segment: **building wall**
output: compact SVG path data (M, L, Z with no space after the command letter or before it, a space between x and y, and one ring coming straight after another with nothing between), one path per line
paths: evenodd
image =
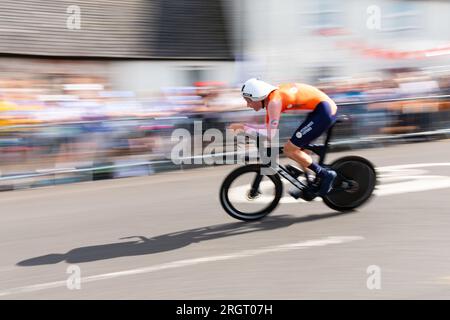
M349 49L340 49L338 45L340 41L350 41L362 42L370 46L401 50L414 50L431 48L450 41L450 21L447 17L450 10L450 3L443 1L350 0L346 1L330 0L307 1L303 0L286 0L282 2L274 0L247 0L242 3L237 2L233 10L240 10L240 23L234 25L242 29L234 33L243 35L242 41L245 55L249 65L260 65L248 72L249 76L260 76L273 81L315 81L321 69L328 68L332 69L335 76L343 76L380 68L406 66L424 66L448 63L448 56L431 58L422 60L394 60L366 57L356 51ZM367 27L368 7L375 4L381 9L381 30L372 30ZM334 36L320 36L313 32L319 27L341 27L350 32L350 35Z

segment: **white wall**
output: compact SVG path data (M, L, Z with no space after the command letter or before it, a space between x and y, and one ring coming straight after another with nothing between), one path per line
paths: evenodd
M111 62L109 69L113 85L123 90L131 90L135 91L139 94L152 93L158 93L162 87L183 86L191 86L193 81L221 81L227 83L232 83L235 79L235 65L233 62L201 61L144 61L128 60L130 61ZM200 70L198 79L193 78L193 70Z
M339 49L338 42L351 40L362 41L370 46L399 50L426 49L441 44L450 42L450 20L448 16L450 9L450 2L440 1L352 0L343 1L335 0L318 0L314 1L300 0L244 0L243 30L240 32L246 36L244 40L248 57L261 65L260 76L273 81L295 80L300 81L312 81L317 68L331 66L336 67L336 76L344 76L385 67L414 66L424 66L448 63L448 57L435 58L422 60L393 60L365 57L356 51L348 49ZM320 23L336 24L350 31L351 35L326 37L313 35L313 27ZM368 13L367 8L372 5L377 5L381 10L381 22L382 30L370 30L367 26ZM416 25L417 29L398 31L387 31L393 28L401 28L410 25ZM337 11L333 20L327 21L325 11ZM399 13L407 11L412 13L408 18Z

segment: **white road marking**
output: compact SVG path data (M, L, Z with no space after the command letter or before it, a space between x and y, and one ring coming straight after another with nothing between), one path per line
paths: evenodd
M382 196L415 192L438 189L450 188L450 177L438 176L419 176L410 178L418 178L417 180L381 185L378 189L374 191L375 195Z
M384 170L388 170L401 169L399 170L405 169L418 168L427 167L446 166L450 166L450 162L445 162L447 163L425 163L411 164L395 165L382 167L378 168Z
M365 239L360 236L331 236L326 238L318 239L267 247L258 249L248 250L244 250L228 254L181 260L161 264L142 268L132 269L123 271L101 274L92 276L82 277L81 284L103 280L117 278L131 275L144 274L170 269L186 267L211 262L231 260L236 259L256 256L264 254L290 251L300 249L306 249L312 247L325 246L329 245L346 243ZM61 281L57 281L8 289L0 291L0 297L16 294L32 292L61 287L66 287L67 282L65 280Z

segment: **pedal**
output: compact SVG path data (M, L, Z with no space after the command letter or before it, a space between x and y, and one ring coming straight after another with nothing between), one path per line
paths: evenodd
M302 195L302 199L309 202L310 201L311 201L316 198L317 194L308 190L304 190Z
M288 194L291 196L295 199L299 199L302 195L303 191L299 189L295 188L295 189L290 190L289 189Z
M308 190L309 189L300 189L296 188L288 191L288 194L294 198L294 199L298 199L300 198L306 201L312 201L315 197L316 199L317 194Z

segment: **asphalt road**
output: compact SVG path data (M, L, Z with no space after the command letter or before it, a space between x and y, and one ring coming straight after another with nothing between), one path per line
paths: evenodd
M381 299L450 299L450 140L420 143L331 154L330 159L349 154L357 154L368 158L376 165L381 183L373 200L356 212L347 214L335 213L319 201L310 203L296 202L286 197L274 213L261 222L247 223L234 220L222 210L218 197L219 186L225 176L235 166L223 166L160 174L153 176L93 182L0 193L0 299ZM81 284L77 286L76 274L81 274Z

